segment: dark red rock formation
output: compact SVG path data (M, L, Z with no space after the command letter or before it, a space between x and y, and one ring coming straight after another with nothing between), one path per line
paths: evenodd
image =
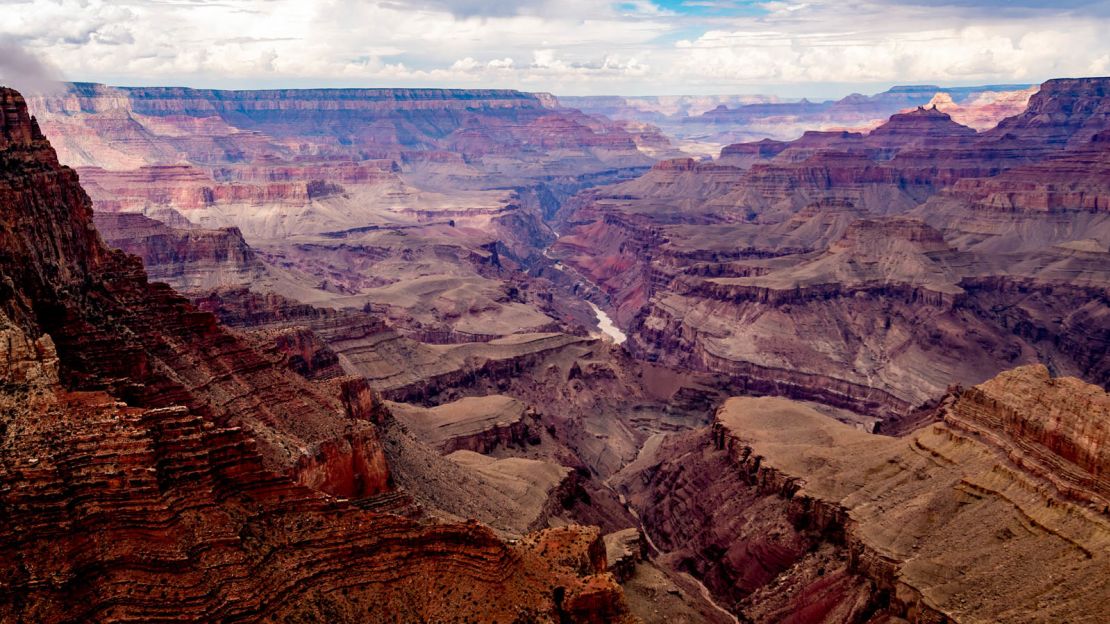
M98 212L93 219L97 228L108 245L141 258L147 275L152 280L165 282L182 292L196 292L231 286L248 286L265 274L266 268L246 242L237 228L210 230L195 228L173 228L137 213L112 213Z
M340 331L358 325L370 332L386 331L386 325L379 319L369 314L355 311L316 307L298 302L276 293L256 293L244 288L217 289L196 299L195 303L199 309L212 313L225 325L236 328L254 328L274 325L281 326L305 326L325 335L330 331Z
M248 334L248 340L264 353L272 354L276 361L307 379L331 379L344 375L338 356L313 330L302 326L290 326L277 329L261 330Z
M358 381L347 385L341 398L270 361L164 285L148 283L138 258L107 248L94 230L90 203L72 170L60 166L16 92L0 89L0 345L0 546L0 619L7 621L272 620L387 621L544 620L568 614L572 621L622 621L625 608L619 587L607 576L569 568L523 546L510 546L480 525L422 523L392 512L396 502L375 424L374 399Z

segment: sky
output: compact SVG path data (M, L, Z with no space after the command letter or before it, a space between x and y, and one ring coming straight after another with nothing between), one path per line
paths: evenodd
M0 82L30 88L52 79L100 82L117 85L167 85L217 88L388 87L513 88L567 95L771 94L786 97L838 97L853 92L875 93L895 84L1033 84L1056 76L1110 75L1110 0L725 0L627 0L614 2L577 0L315 0L0 0Z

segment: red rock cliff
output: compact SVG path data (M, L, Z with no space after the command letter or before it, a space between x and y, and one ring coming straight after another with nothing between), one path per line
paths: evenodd
M373 418L365 418L374 401L352 387L346 401L306 381L251 348L164 285L148 283L138 258L106 248L92 224L90 203L72 170L61 167L15 91L0 90L0 395L0 620L45 622L186 621L550 621L565 616L574 621L623 621L624 601L611 577L575 570L524 545L510 546L478 524L427 524L388 512L401 503L391 487Z

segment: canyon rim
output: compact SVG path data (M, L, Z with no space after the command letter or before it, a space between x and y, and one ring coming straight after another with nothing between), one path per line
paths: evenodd
M63 2L28 0L0 8L0 622L220 622L916 624L1110 622L1110 111L1110 2L1047 3L978 0L531 2Z

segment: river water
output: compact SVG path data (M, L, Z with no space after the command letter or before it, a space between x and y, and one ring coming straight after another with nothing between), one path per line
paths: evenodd
M612 338L615 343L619 345L625 342L627 337L613 322L607 313L591 302L587 301L596 316L601 332Z

